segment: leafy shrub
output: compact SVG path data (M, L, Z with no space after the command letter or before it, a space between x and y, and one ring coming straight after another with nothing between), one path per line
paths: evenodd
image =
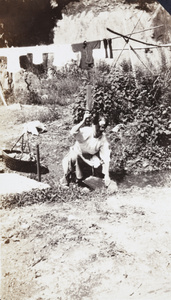
M15 102L23 104L34 104L38 105L47 104L54 104L65 105L69 103L73 102L75 93L78 92L80 86L84 80L84 71L80 69L77 65L69 65L58 71L56 67L52 67L42 73L34 73L30 71L22 71L21 74L18 74L18 81L15 85L15 90L10 91L10 102ZM5 92L8 93L6 98L9 98L9 91ZM20 80L23 84L21 87Z
M116 137L109 133L109 137L112 149L115 154L113 160L113 167L118 168L126 168L130 170L134 170L134 165L138 164L139 168L143 168L143 165L149 166L145 169L163 169L171 167L171 162L169 157L171 141L171 122L170 118L171 112L171 72L166 70L158 76L146 73L140 70L137 71L137 78L136 82L131 72L120 71L111 69L109 73L103 65L99 70L99 74L94 82L92 94L94 105L92 114L100 113L105 116L111 126L121 123L125 124L125 131L122 136L121 142L116 142ZM84 85L80 90L74 108L73 113L74 123L78 123L82 119L86 104L86 89ZM128 163L132 160L132 164Z

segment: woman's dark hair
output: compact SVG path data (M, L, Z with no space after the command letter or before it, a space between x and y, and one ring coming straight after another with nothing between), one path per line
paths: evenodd
M98 124L99 120L99 113L97 112L93 114L93 124L96 125Z
M104 117L105 121L105 127L109 126L108 125L108 121L107 118L106 118L102 115L101 115L97 112L93 114L93 118L91 119L94 121L92 121L94 125L95 125L99 124L100 118L103 117Z

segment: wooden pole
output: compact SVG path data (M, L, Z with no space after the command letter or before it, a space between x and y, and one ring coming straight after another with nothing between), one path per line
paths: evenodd
M87 93L86 98L87 96L86 103L86 110L91 111L92 110L93 102L91 93L92 87L91 85L87 85Z
M159 45L151 43L144 42L140 40L135 39L129 36L121 34L112 30L108 28L107 29L108 31L119 36L127 39L128 38L133 41L146 45L151 46L159 46Z
M136 73L133 61L131 50L129 43L128 41L129 52L130 58L132 69L133 74L136 86L137 87L138 87L137 78L136 77Z
M164 25L160 25L153 27L149 28L134 32L127 34L126 35L128 36L133 35L147 31L155 29L161 27L166 26ZM117 37L112 38L112 40L121 38L121 36L117 36Z
M138 54L132 46L130 44L130 48L135 54L143 65L148 69L150 73L154 75L150 68L148 68L148 66L143 62Z
M2 100L4 105L7 106L7 104L3 95L2 89L0 84L0 97Z
M132 56L131 49L129 42L129 39L130 37L127 39L124 38L125 41L128 46L130 59L131 64L132 68L132 70L136 86L137 87L138 86L137 82L136 73L133 60ZM124 21L124 26L126 32L126 28L125 19Z
M39 150L39 146L37 143L37 150L36 148L37 152L37 169L38 181L41 182L41 177L40 164L40 157Z

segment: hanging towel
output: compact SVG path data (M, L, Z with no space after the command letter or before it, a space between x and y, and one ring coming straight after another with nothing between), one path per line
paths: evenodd
M7 59L7 71L10 73L14 73L20 71L20 65L19 60L20 54L18 50L19 49L16 49L12 47L11 48L9 52L8 50Z
M107 58L110 57L108 58L113 58L112 43L112 39L103 39L104 46L105 50L105 57ZM108 53L108 49L109 51L109 56Z
M94 66L93 51L93 49L99 49L101 45L101 41L97 40L97 41L88 42L84 41L84 43L74 44L72 44L72 48L74 52L79 52L80 50L81 54L80 67L83 69L88 69Z

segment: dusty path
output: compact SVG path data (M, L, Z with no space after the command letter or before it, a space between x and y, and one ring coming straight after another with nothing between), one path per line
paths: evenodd
M83 197L77 194L74 200L42 203L8 209L1 208L2 238L1 248L2 262L2 283L1 300L8 300L108 300L127 300L131 299L156 300L171 300L171 294L171 201L171 181L168 177L167 185L163 187L153 187L121 189L117 195L110 196L103 192L103 194L98 193L96 197L90 200L89 194ZM42 136L41 145L42 161L49 166L50 173L43 176L42 180L56 184L61 172L61 157L67 151L69 143L67 134L69 125L69 119L56 121L48 126L48 132ZM17 137L23 124L15 124L14 112L10 116L10 121L8 122L9 115L4 115L0 108L1 133L6 129L6 137L0 134L0 142L11 143L11 138Z
M2 300L14 299L19 300L30 299L34 300L69 299L89 299L93 300L106 299L110 300L115 299L140 299L149 300L153 299L167 300L171 299L171 252L170 248L171 236L171 189L149 188L143 190L133 191L127 194L119 194L108 199L82 202L78 199L71 203L45 204L2 211L2 271Z

